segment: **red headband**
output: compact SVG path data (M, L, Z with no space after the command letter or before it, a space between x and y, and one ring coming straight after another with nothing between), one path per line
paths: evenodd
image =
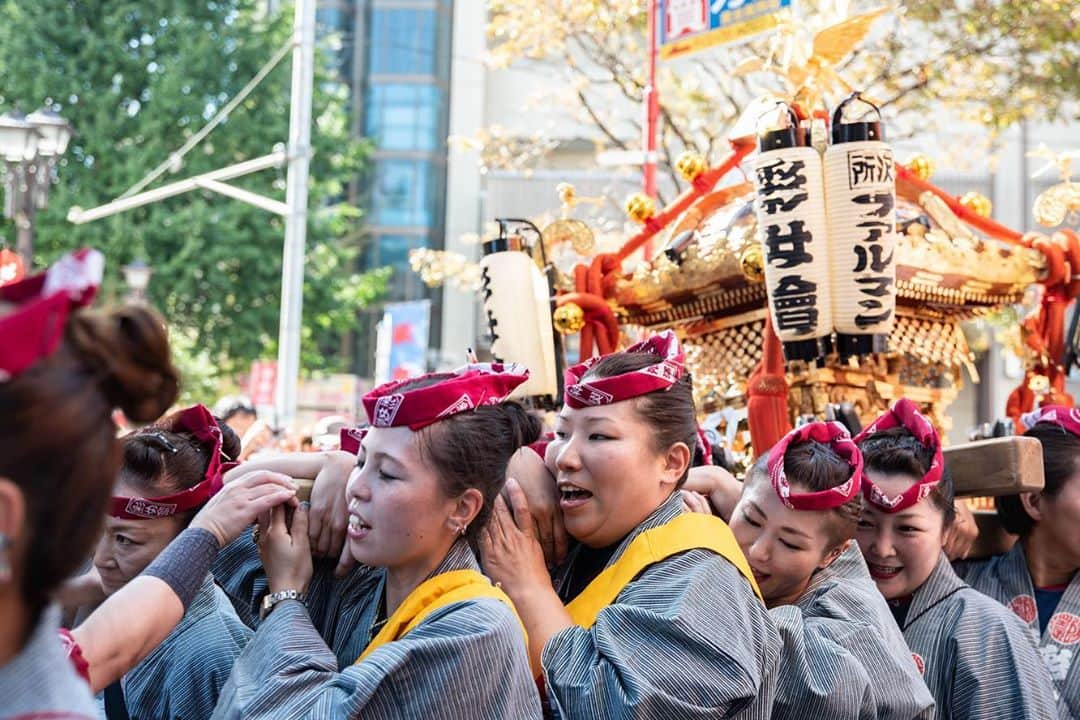
M479 363L467 365L451 373L433 373L413 378L385 383L363 397L363 403L371 425L378 428L406 426L415 431L453 415L487 405L495 405L504 401L514 389L529 378L529 370L519 364ZM420 388L401 390L404 386L426 379L437 379L436 383Z
M111 517L127 519L153 519L172 516L201 506L223 487L223 473L237 464L222 461L222 432L215 419L203 405L196 405L182 411L173 426L173 432L188 432L201 443L211 445L210 456L204 479L193 487L171 495L152 498L114 496L111 500L108 513ZM135 435L156 431L153 426Z
M361 444L363 439L368 432L368 428L358 428L342 427L339 432L339 444L341 450L358 456L361 448Z
M1027 430L1040 423L1047 423L1056 425L1073 435L1080 436L1080 409L1054 405L1042 407L1022 416L1022 422Z
M669 329L626 349L624 353L648 353L656 355L659 359L657 363L638 370L611 377L592 378L587 382L582 382L582 378L602 357L595 357L567 369L565 375L565 404L572 408L606 405L640 396L659 390L667 390L684 374L684 355L675 334Z
M94 299L103 274L104 258L100 252L86 248L64 256L46 271L8 285L0 286L0 300L18 306L13 312L0 318L0 337L5 339L0 345L0 383L19 374L56 351L63 337L67 318L72 310L89 305Z
M915 403L905 397L895 402L891 408L858 434L855 439L856 443L860 443L879 432L898 427L906 428L923 446L933 450L933 458L931 466L921 479L900 495L891 497L871 482L869 478L864 478L863 492L869 502L881 511L892 514L899 512L916 504L928 496L941 479L944 468L941 442L938 433L928 419L918 411Z
M787 507L798 510L817 511L833 509L845 504L857 496L862 480L863 461L861 454L845 428L837 422L814 422L792 430L770 451L767 464L770 479L778 496ZM784 463L786 453L790 445L813 441L829 445L852 469L849 479L840 485L825 490L805 493L793 493L785 474Z

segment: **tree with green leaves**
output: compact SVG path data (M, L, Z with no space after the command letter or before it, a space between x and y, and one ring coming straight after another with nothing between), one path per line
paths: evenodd
M50 102L73 124L76 134L58 170L59 182L51 190L49 208L37 216L34 261L40 267L71 248L89 244L102 250L108 258L105 296L121 294L120 267L135 257L145 258L155 270L148 296L195 356L184 361L229 374L244 370L253 359L274 356L276 349L284 230L282 218L211 193L190 193L77 227L64 219L71 206L93 207L117 198L173 153L239 91L291 36L291 8L269 15L258 0L89 0L73 3L66 0L0 1L0 109L31 109ZM361 170L370 147L349 137L345 88L333 76L326 56L317 70L314 98L302 361L305 370L343 371L350 365L348 338L358 310L378 300L389 276L383 271L355 273L362 213L346 201L349 184ZM156 184L209 171L279 149L288 133L290 68L287 56L230 116ZM284 197L284 169L259 172L232 183L261 194ZM0 226L9 239L14 229Z

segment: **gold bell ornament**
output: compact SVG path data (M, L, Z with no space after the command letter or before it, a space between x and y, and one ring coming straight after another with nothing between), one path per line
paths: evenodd
M556 308L553 314L553 323L556 330L563 335L573 334L579 332L585 325L585 317L584 312L580 306L574 303L567 303Z
M923 154L917 154L910 158L908 162L908 167L916 177L924 181L928 181L932 176L935 170L935 164L931 158Z
M655 200L642 193L635 193L627 199L625 206L625 210L628 216L632 221L643 224L656 215L657 210Z
M977 215L981 217L990 217L992 206L991 200L981 193L974 191L969 191L960 198L960 205Z
M686 151L681 154L676 161L676 169L682 178L688 182L693 182L705 172L708 168L706 161L700 154L690 151Z

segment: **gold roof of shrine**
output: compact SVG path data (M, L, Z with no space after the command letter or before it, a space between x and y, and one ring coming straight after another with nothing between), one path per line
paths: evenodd
M690 231L692 237L676 260L660 252L650 263L642 263L630 277L619 280L615 295L626 322L651 329L700 323L740 315L766 306L765 284L755 276L762 266L751 189L747 183L745 192L729 203L717 204L717 198L730 195L725 191L708 194L692 205L659 239L666 244ZM898 315L906 309L916 317L963 319L984 309L1020 301L1025 288L1045 275L1045 258L1040 252L975 234L936 197L928 193L914 198L901 195L897 198L897 223L901 231L897 244Z

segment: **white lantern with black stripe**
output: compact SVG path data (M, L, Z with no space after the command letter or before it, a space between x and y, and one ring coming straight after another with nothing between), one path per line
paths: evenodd
M832 263L833 306L832 321L837 333L837 348L842 358L887 351L887 340L895 319L896 290L895 243L895 177L893 151L884 141L879 109L854 92L836 108L832 116L831 143L824 157L830 252Z
M810 145L808 129L801 127L794 111L787 104L780 103L759 120L758 142L759 152L754 162L755 208L765 264L765 276L773 322L787 360L814 361L828 352L832 329L832 313L826 216L821 155Z
M529 368L530 379L515 390L513 397L546 397L553 403L559 392L558 367L552 321L551 293L548 282L518 235L507 235L505 225L500 221L503 230L497 238L484 243L481 261L483 302L492 339L491 351L496 361L517 363Z

